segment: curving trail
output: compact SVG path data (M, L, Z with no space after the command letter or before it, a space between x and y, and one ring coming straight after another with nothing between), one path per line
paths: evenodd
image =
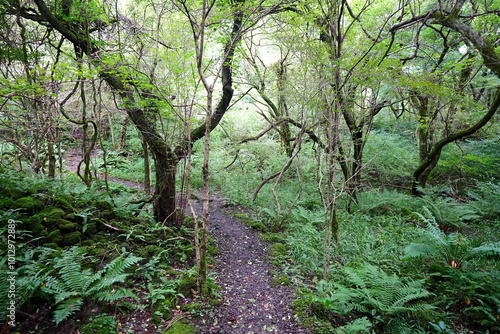
M218 198L211 201L210 210L210 226L211 236L215 240L218 251L212 272L216 277L216 283L223 288L220 292L223 298L223 302L220 306L211 308L208 314L204 317L196 320L201 334L262 334L266 333L283 334L293 334L308 333L312 331L300 327L295 320L294 312L290 309L290 305L294 299L293 287L272 285L269 271L274 269L267 261L267 243L259 237L258 233L245 226L241 221L225 212L223 200ZM66 157L67 169L75 173L80 158L79 153L73 150ZM143 184L109 177L110 181L124 184L129 187L143 188ZM193 200L193 206L197 212L201 212L201 204ZM98 178L104 178L104 175L97 175Z

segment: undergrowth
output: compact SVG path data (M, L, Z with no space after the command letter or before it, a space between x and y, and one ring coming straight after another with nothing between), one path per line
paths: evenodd
M136 204L130 204L131 199L139 199L144 196L130 189L112 185L108 189L98 182L89 188L81 184L76 178L68 177L64 181L2 171L0 175L4 186L0 191L0 219L15 223L16 248L15 261L16 282L15 296L8 291L9 285L3 284L0 289L0 315L3 322L8 314L7 305L13 301L16 306L16 328L23 332L40 334L57 332L108 333L117 333L128 317L140 315L155 321L143 325L160 331L175 314L179 299L184 298L181 287L190 292L196 282L182 274L189 271L193 264L192 223L188 219L182 228L170 228L155 222ZM0 252L2 256L0 279L8 279L7 247L1 247ZM1 224L0 229L0 240L3 245L7 245L8 225Z

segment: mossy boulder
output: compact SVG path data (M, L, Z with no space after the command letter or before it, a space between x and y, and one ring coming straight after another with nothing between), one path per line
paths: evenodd
M268 229L266 225L261 222L250 222L249 225L251 228L259 232L263 233L267 231Z
M117 319L113 316L103 315L98 316L90 319L91 322L82 326L80 330L81 334L116 334L117 332L118 323Z
M35 221L42 222L46 225L55 225L56 221L59 219L63 218L65 215L65 211L59 208L50 207L44 209L35 215L34 214L31 218L30 216L30 221Z
M34 236L39 236L45 229L44 225L41 222L37 221L27 221L28 229L33 232Z
M65 246L71 246L80 243L81 239L81 232L77 231L69 233L63 235L62 240L62 244Z
M181 322L175 322L162 334L196 334L200 332L194 327L188 324Z
M75 231L80 229L80 228L79 224L63 219L57 219L56 221L56 225L60 230L65 231Z
M16 208L20 208L31 214L34 214L38 212L43 209L44 205L44 202L40 200L33 197L23 197L18 199L17 199L14 204Z
M50 243L54 243L58 245L60 244L63 238L60 230L54 230L47 235L47 239L49 242Z
M285 239L285 237L279 233L267 233L262 236L264 240L265 240L272 243L280 243L284 241Z
M116 217L116 215L113 210L104 210L99 212L99 217L105 219L110 220Z
M202 304L200 303L190 303L181 306L181 310L185 312L192 312L200 310L202 308Z
M160 300L154 303L151 308L152 309L153 319L156 323L160 323L162 319L167 320L171 318L172 316L172 310L175 305L172 305L172 304L171 300L167 298L167 299Z
M74 203L75 199L71 196L67 195L69 196L61 197L57 197L53 198L53 205L51 206L62 208L66 211L68 212L72 212L77 211L72 203Z
M102 211L113 211L113 207L111 203L106 201L92 201L90 204L90 206L95 207L97 210Z

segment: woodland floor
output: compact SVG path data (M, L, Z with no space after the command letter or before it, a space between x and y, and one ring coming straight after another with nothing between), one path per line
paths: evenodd
M267 261L268 255L268 244L252 229L231 214L242 211L237 207L227 208L222 198L214 198L210 204L210 223L211 236L214 240L218 251L215 257L215 263L210 269L210 276L215 278L215 283L221 287L220 294L223 302L218 306L205 306L202 311L203 316L191 320L198 326L200 333L247 334L277 333L282 334L307 333L312 330L302 328L297 324L293 310L289 307L294 299L294 290L291 286L273 285L270 272L275 268ZM76 152L68 152L69 170L75 172L78 164L78 157ZM109 177L108 181L119 182L129 186L142 187L141 184ZM193 200L193 206L199 213L201 206L199 202ZM137 327L134 333L153 333L145 328L143 332Z

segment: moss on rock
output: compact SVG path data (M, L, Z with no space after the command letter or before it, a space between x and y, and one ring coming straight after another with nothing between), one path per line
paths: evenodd
M80 226L76 223L63 219L57 219L56 222L56 226L60 229L64 231L75 231L80 229Z
M17 199L14 204L17 208L21 208L25 210L30 214L34 214L38 212L42 209L43 209L44 205L43 201L40 200L33 197L23 197L18 199Z
M188 324L186 324L182 322L176 322L171 325L169 329L164 332L163 334L194 334L198 333L198 330L194 327Z
M81 236L81 232L77 231L76 231L74 232L73 232L63 235L62 240L62 244L65 246L69 246L74 245L78 243L80 243Z
M63 238L60 230L54 230L48 234L47 239L50 243L54 243L59 245L61 243L62 239Z

